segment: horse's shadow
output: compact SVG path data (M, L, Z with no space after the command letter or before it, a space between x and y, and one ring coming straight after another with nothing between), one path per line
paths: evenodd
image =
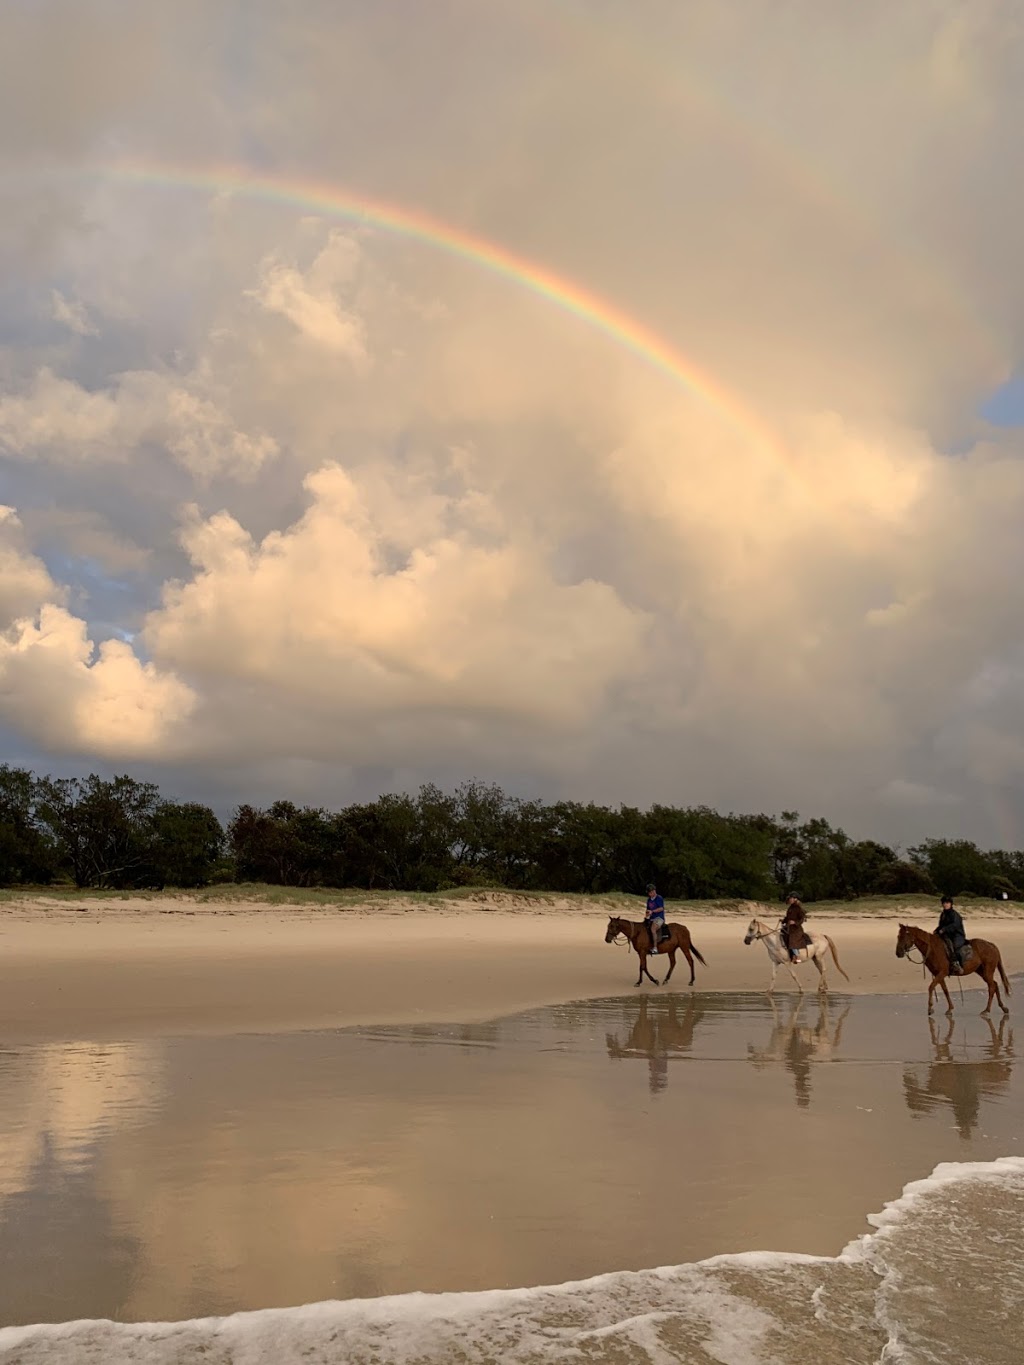
M659 997L641 996L637 1001L637 1013L623 1042L618 1033L606 1033L606 1045L609 1058L617 1060L642 1057L647 1059L649 1068L649 1086L651 1093L660 1093L666 1089L668 1082L668 1063L671 1055L687 1053L692 1050L695 1032L708 1009L697 997Z
M850 1009L849 1000L836 1020L832 1016L828 999L819 995L817 1006L817 1019L803 1020L804 998L790 999L784 1015L774 999L769 998L774 1020L767 1046L760 1048L748 1043L748 1058L757 1070L781 1062L794 1078L796 1104L804 1109L810 1105L812 1064L829 1060L840 1046L843 1026Z
M903 1076L904 1098L912 1114L919 1115L933 1113L948 1105L952 1110L959 1136L965 1140L971 1137L979 1121L982 1099L1004 1096L1009 1087L1015 1058L1013 1031L1005 1014L997 1025L986 1017L989 1038L983 1046L981 1060L971 1060L966 1051L966 1023L959 1024L961 1036L959 1048L954 1041L959 1021L949 1017L943 1032L933 1017L928 1017L935 1060L922 1071L921 1066L905 1068Z

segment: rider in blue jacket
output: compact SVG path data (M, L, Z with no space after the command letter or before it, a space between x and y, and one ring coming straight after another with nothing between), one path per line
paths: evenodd
M647 886L647 904L645 918L651 934L652 952L657 953L661 932L665 924L665 911L664 900L657 892L656 886L652 883Z

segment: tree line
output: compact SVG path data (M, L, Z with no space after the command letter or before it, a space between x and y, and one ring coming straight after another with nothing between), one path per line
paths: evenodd
M725 815L706 807L612 807L568 801L549 803L510 796L497 785L467 781L451 793L425 784L415 796L390 794L336 811L278 801L263 809L243 803L225 827L206 804L164 800L156 786L129 777L55 778L0 764L0 886L60 884L122 890L254 882L300 887L353 888L435 892L464 887L579 893L624 892L639 895L651 880L671 899L774 899L794 889L807 901L911 893L1020 897L1024 888L1024 852L983 851L968 840L929 839L905 851L870 840L855 841L820 817L802 821L797 813Z

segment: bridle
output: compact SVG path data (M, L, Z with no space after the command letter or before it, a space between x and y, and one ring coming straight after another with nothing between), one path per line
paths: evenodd
M779 932L779 928L765 928L762 922L755 919L754 922L757 926L757 932L745 938L745 942L748 944L756 941L760 941Z
M611 938L606 936L606 943L610 943L614 946L624 946L628 950L632 941L623 928L619 927ZM625 922L620 917L616 917L612 922L620 926Z
M917 943L910 939L908 934L908 946L906 947L903 955L905 959L913 965L920 965L925 968L927 963L924 949ZM920 952L920 961L915 961L910 955L913 950Z

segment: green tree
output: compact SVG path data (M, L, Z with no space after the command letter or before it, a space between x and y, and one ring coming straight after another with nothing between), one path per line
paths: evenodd
M196 887L208 884L223 851L224 833L215 813L208 807L195 803L162 802L155 810L152 821L153 839L151 857L158 883L184 887Z
M153 862L154 839L154 817L160 804L158 787L121 775L107 781L92 773L87 779L42 779L37 786L37 810L40 823L50 834L62 864L68 868L77 886L125 889L150 884L159 878Z
M910 860L917 866L926 871L931 881L944 894L958 895L971 894L985 896L992 894L996 880L1000 875L1000 869L973 842L966 840L927 839L920 845L908 850Z
M0 764L0 884L50 883L56 873L57 855L51 839L37 821L37 785L31 771Z

